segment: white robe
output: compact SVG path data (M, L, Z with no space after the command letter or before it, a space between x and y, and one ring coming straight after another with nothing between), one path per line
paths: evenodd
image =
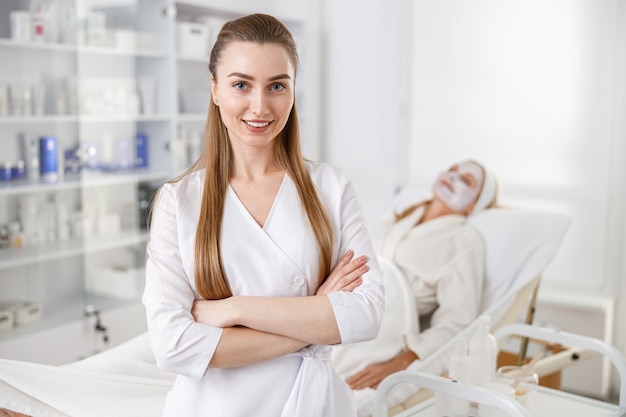
M422 359L429 356L473 321L478 316L485 272L485 244L477 230L466 222L466 217L461 215L448 215L439 217L415 226L423 214L423 209L418 209L408 217L390 226L380 247L380 253L393 261L404 274L413 290L417 310L423 325L420 332L406 335L407 346Z
M201 299L194 285L194 242L205 171L197 171L176 183L164 185L154 206L148 252L146 287L143 298L147 313L148 326L157 363L163 369L179 375L166 401L165 416L250 416L267 417L328 416L347 417L355 414L352 393L331 368L329 346L312 345L298 352L252 365L226 369L207 369L208 364L219 342L222 329L195 322L190 312L193 301ZM234 295L280 296L306 296L315 294L318 274L318 250L309 222L300 205L294 183L286 175L263 228L258 225L229 186L226 197L220 244L224 268ZM333 308L343 344L372 339L378 332L384 301L381 279L375 255L351 179L342 171L328 164L308 163L308 168L332 223L335 236L333 263L349 249L369 257L370 271L363 276L363 284L352 292L335 292L327 295Z
M421 207L402 220L384 225L374 234L377 253L394 264L396 268L389 270L383 269L384 273L398 273L407 283L415 304L415 318L388 318L389 311L393 311L388 300L383 326L392 326L393 329L382 328L380 337L368 342L342 346L335 349L332 360L340 376L346 380L370 364L387 361L408 348L424 360L473 321L478 313L485 266L485 249L482 237L460 214L443 216L415 226L423 214ZM359 416L369 416L375 391L368 388L355 391ZM397 387L389 398L390 405L395 405L403 401L417 390L413 385ZM387 289L390 294L395 290Z

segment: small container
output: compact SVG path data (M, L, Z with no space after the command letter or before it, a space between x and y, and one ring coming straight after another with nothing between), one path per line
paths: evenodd
M0 249L4 249L9 247L10 242L9 241L9 230L7 225L0 225Z
M130 138L125 137L116 139L116 153L117 169L126 169L133 168L135 160L135 150L132 142Z
M11 171L11 175L13 180L19 179L23 179L25 176L25 165L24 160L18 160L12 164Z
M79 149L80 148L76 147L71 149L67 149L64 151L65 155L64 161L65 163L65 174L76 174L80 173L81 169L81 158L79 153Z
M187 56L204 57L208 55L209 37L208 26L202 23L190 22L177 22L177 45L178 53L183 56Z
M39 320L42 316L43 310L43 306L39 303L23 300L0 300L0 309L8 310L13 313L15 325L21 325L30 323Z
M136 152L135 167L138 168L146 168L148 165L148 150L147 135L142 133L138 133L135 137L135 148Z
M50 135L39 138L39 150L40 172L41 178L48 181L56 181L58 177L58 144L55 136Z
M527 410L531 411L532 407L532 400L536 391L539 379L537 373L519 366L508 365L498 368L496 375L496 381L507 384L513 388L514 390L515 399L523 405Z
M28 137L24 136L22 139L23 143L24 154L26 159L25 164L26 177L30 180L37 180L40 178L39 147L37 139L34 137Z
M11 37L11 39L15 41L22 42L27 42L31 40L31 16L29 12L20 10L10 11Z
M24 245L24 240L22 231L20 223L18 221L14 221L8 224L9 238L9 247L14 248L22 248Z
M0 164L0 181L10 181L12 178L12 169L13 163L10 161L5 161Z
M496 340L490 333L490 322L488 316L483 316L479 318L480 322L475 334L470 337L468 345L469 347L469 360L470 364L469 369L470 382L475 385L480 386L494 381L496 370L496 362L498 349Z

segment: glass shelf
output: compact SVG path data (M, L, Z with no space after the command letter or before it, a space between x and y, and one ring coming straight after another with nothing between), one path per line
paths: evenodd
M105 186L118 184L153 181L169 179L172 175L170 171L132 170L123 170L125 171L113 172L85 171L79 175L68 176L55 182L17 180L4 182L0 182L0 196L33 193L44 193L70 189L77 189L83 187L88 187Z
M29 124L33 123L42 124L69 123L104 123L127 122L167 122L171 119L166 114L158 114L154 115L52 115L30 116L0 116L0 124Z
M131 246L146 242L147 236L146 232L132 231L110 236L93 237L86 239L70 239L43 244L28 246L21 248L0 249L0 269L12 268L27 265L33 263L50 261L80 255L113 249L126 246Z
M43 42L33 42L15 41L11 39L0 38L0 47L18 48L28 50L55 52L75 54L91 54L126 57L139 57L161 59L165 59L169 56L164 52L157 50L125 49L103 46L79 46L70 44Z

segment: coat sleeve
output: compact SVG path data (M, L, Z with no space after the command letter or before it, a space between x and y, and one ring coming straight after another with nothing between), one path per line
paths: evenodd
M146 309L147 323L153 349L159 368L178 374L199 378L203 377L221 336L222 329L195 322L191 314L191 310L195 295L190 284L190 279L184 269L180 249L180 221L186 221L178 218L176 187L171 184L165 184L160 190L153 207L149 239L147 247L146 283L142 301Z
M337 259L350 249L354 251L355 257L366 255L369 259L368 263L370 270L363 277L363 283L351 292L334 292L327 294L333 307L336 320L341 336L342 344L364 341L373 339L378 335L384 306L384 291L382 283L381 273L376 256L357 195L351 179L347 179L344 183L344 187L338 192L339 196L336 200L336 204L331 210L335 227L336 250L334 258Z

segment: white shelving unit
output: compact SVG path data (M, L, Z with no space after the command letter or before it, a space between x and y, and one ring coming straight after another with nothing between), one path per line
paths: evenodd
M136 33L147 35L152 42L138 49L127 43L113 43L106 37L104 46L81 40L80 32L75 43L22 41L11 39L9 13L15 10L30 10L30 0L10 0L0 4L0 88L18 84L27 86L44 85L46 91L43 112L13 112L13 101L5 114L0 114L0 159L14 161L26 158L22 140L53 134L59 143L59 165L63 166L64 151L74 148L97 150L100 167L83 167L77 173L62 173L55 182L29 178L0 181L0 226L17 221L55 227L48 235L35 239L24 230L21 237L25 246L0 248L0 300L29 300L43 305L43 319L17 326L0 334L0 356L55 364L75 360L114 345L146 329L139 297L147 233L142 225L139 188L148 185L155 188L175 174L171 143L175 136L176 113L173 56L173 20L162 12L171 2L140 0L110 5L88 1L63 2L56 0L52 3L60 11L64 4L87 13L95 13L105 17L107 36L123 31L126 35ZM134 145L135 134L146 135L148 166L139 168L128 166L113 168L121 159L122 146ZM156 87L152 106L146 106L136 83L152 78ZM109 342L104 342L104 333L95 329L97 317L84 314L86 305L95 306ZM49 224L42 221L48 211L55 211ZM26 212L34 203L36 211ZM75 91L61 87L74 85Z
M0 227L18 220L40 219L41 213L25 213L34 199L43 211L64 212L69 224L65 233L54 232L34 244L24 236L24 247L0 248L0 300L23 299L43 304L43 319L0 333L0 357L54 364L69 362L115 345L145 329L144 312L140 302L147 235L145 228L145 194L187 168L201 151L210 91L208 60L210 40L200 49L180 48L178 31L179 23L211 24L218 30L222 22L248 13L245 2L146 0L40 0L48 5L52 1L59 9L68 4L82 16L93 13L106 19L106 37L97 39L107 45L94 45L88 36L78 36L76 42L36 42L11 39L10 11L31 9L31 0L5 0L0 6L0 90L14 84L47 86L43 111L38 114L13 114L11 107L5 115L0 102L0 162L25 158L22 140L47 135L57 136L60 152L71 148L96 149L107 170L83 168L77 173L66 173L52 183L39 179L0 180ZM146 135L148 144L148 167L111 170L109 164L119 159L110 139L132 138L139 133ZM306 70L304 64L299 73L298 105L305 145L307 133L304 124L311 119L304 100ZM266 9L287 24L300 43L304 45L306 21L298 17L287 17ZM141 90L134 87L145 79L155 80L154 109L147 111L141 100ZM85 316L85 306L93 306L99 311L102 324L107 327L108 343L104 343L102 333L95 330L96 317ZM137 48L127 41L132 31L153 37L151 45ZM301 50L301 62L308 60ZM127 93L122 100L120 90Z

